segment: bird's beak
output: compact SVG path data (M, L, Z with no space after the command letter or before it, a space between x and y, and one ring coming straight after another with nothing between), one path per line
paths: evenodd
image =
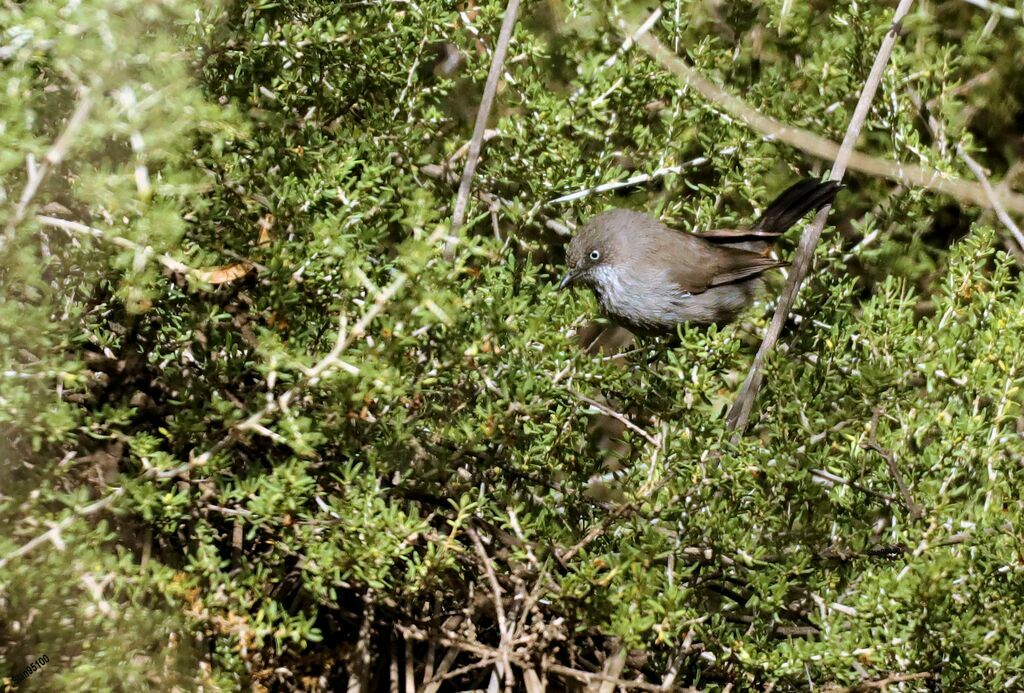
M563 290L569 286L575 281L577 277L577 273L571 269L569 272L567 272L558 285L558 290Z

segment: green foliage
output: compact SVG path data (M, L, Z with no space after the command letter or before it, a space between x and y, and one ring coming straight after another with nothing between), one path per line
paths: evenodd
M360 639L371 639L380 672L412 651L418 676L442 625L486 649L500 646L499 619L523 625L514 671L548 662L594 671L619 646L631 651L623 676L659 683L674 661L679 684L711 689L856 685L902 673L906 690L1015 688L1024 672L1022 517L1024 291L993 219L952 200L851 173L757 402L750 434L734 441L724 421L772 308L772 291L734 326L683 330L675 347L647 341L613 356L579 349L597 305L588 295L555 292L565 239L555 230L612 206L632 206L694 231L749 222L790 181L828 167L725 116L636 49L624 51L615 19L643 20L647 6L570 0L527 4L517 25L455 260L442 259L458 179L504 3L229 3L217 9L181 1L99 0L81 3L25 2L0 8L0 285L0 523L0 675L10 676L44 653L52 661L23 685L72 690L266 687L338 689L358 670ZM877 155L971 178L955 149L960 142L1012 188L1022 121L1021 26L957 0L924 4L907 19L859 146ZM768 115L840 140L892 12L880 3L705 2L666 3L654 33L702 72ZM21 191L83 102L92 104L83 123L18 220ZM560 203L556 197L642 174L650 181ZM488 666L455 678L461 689L486 688ZM503 617L494 613L490 567L506 595ZM58 229L37 214L85 224L94 231ZM467 648L450 665L454 671L481 658ZM799 229L781 241L779 254L790 258ZM919 103L945 128L932 134Z

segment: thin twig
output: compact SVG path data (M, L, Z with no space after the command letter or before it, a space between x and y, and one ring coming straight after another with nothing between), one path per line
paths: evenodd
M881 679L863 682L852 687L843 689L839 689L838 693L860 693L873 690L887 690L890 685L905 682L932 678L934 676L929 671L909 674L893 674Z
M609 527L617 520L625 515L636 507L634 503L625 503L617 508L614 512L607 516L603 522L591 528L581 541L566 551L557 555L559 562L565 565L578 553L595 540L606 532Z
M37 167L29 166L28 178L13 214L7 224L3 235L0 239L0 252L15 235L17 226L24 220L28 209L40 186L52 169L61 163L69 150L74 139L88 117L93 105L91 93L84 89L80 92L78 102L64 129Z
M662 15L662 9L657 7L647 19L630 34L626 38L614 53L605 60L598 70L605 70L613 66L619 58L627 52L636 42L639 37L646 33L655 25ZM587 89L588 84L582 84L569 96L569 102L574 103Z
M650 443L657 448L661 448L661 443L656 437L651 435L631 421L623 414L574 390L570 389L569 391L580 400L607 415L621 422L628 428L645 438Z
M671 174L679 174L685 170L703 164L709 160L705 157L698 157L678 165L664 167L647 174L640 174L625 180L609 182L551 199L548 204L559 204L573 201L587 197L592 194L604 192L637 185Z
M963 149L962 144L958 143L956 147L957 154L959 155L974 174L990 199L994 211L997 217L1010 232L1020 248L1024 251L1024 234L1008 213L1001 203L987 176L983 167Z
M783 294L737 398L728 415L728 427L741 435L747 425L752 407L763 378L763 368L766 357L774 348L808 270L831 207L827 204L818 213L802 235ZM853 153L854 147L866 120L874 97L899 34L899 29L914 0L901 0L893 15L893 21L883 40L869 75L862 90L842 144L834 163L830 177L832 181L841 181Z
M319 381L332 369L339 368L351 373L358 373L358 368L339 359L341 355L353 341L363 335L367 326L379 314L406 282L409 277L404 273L400 273L383 291L379 292L372 305L363 315L350 332L345 329L343 317L335 345L331 351L313 367L306 370L306 377L279 397L270 399L265 406L234 427L239 430L250 430L273 438L276 434L272 434L260 424L264 418L277 411L286 409L291 400L304 388Z
M877 428L881 413L880 410L876 410L873 415L869 427L867 439L861 443L861 447L878 453L886 462L890 472L897 484L901 496L909 512L912 519L918 519L924 515L923 509L914 502L911 493L898 468L893 453L880 445L876 437Z
M769 139L778 140L816 157L830 161L837 161L843 149L840 145L815 133L783 122L759 112L744 101L708 80L678 57L651 35L647 33L636 42L665 68L717 106ZM976 206L990 208L992 204L981 185L950 176L944 172L914 164L891 161L856 151L845 153L844 168L941 193ZM1024 213L1024 195L998 190L998 197L1004 206L1011 211ZM894 30L886 35L895 38Z
M458 234L464 224L471 186L479 158L487 123L491 110L518 12L520 0L508 0L498 40L494 50L491 66L486 82L458 192L451 227L451 237L444 247L444 258L450 261L453 257Z
M896 482L902 497L912 518L915 519L923 516L923 510L913 500L909 490L896 464L895 459L892 453L884 448L876 440L870 440L862 444L862 448L873 450L883 457L886 462L889 469Z

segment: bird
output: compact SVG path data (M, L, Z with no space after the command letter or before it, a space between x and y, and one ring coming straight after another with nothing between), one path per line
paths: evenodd
M766 255L771 243L806 214L831 204L842 186L837 182L803 179L780 193L749 229L720 229L699 234L673 229L646 213L624 209L610 209L590 219L568 243L566 254L568 270L558 285L559 290L581 283L592 290L604 314L615 323L637 334L673 333L680 324L688 323L700 326L728 324L751 304L766 271L787 265Z

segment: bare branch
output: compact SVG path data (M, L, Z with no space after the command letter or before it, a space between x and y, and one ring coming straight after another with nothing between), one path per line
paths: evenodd
M901 496L913 520L924 516L924 510L914 502L910 492L898 468L893 453L881 446L877 440L876 433L881 412L876 409L872 418L866 440L861 443L861 448L871 450L879 454L886 462L890 472L897 484Z
M597 693L614 693L616 686L615 681L620 678L621 674L626 662L627 654L627 649L620 643L616 652L606 659L603 671L604 678Z
M360 318L350 332L345 329L345 322L343 316L335 345L327 355L305 373L307 377L295 385L279 397L270 399L265 406L234 427L240 430L250 430L272 438L280 442L284 442L280 436L269 431L261 423L264 418L279 410L286 409L291 400L303 389L317 382L333 369L340 368L351 373L359 373L356 367L341 360L340 356L356 338L362 337L367 326L379 314L406 282L409 277L404 273L400 273L383 291L379 292L372 305Z
M488 119L490 114L508 47L516 21L520 0L508 0L498 40L494 50L490 69L477 115L475 126L457 196L455 210L452 218L451 237L445 247L444 252L445 259L450 260L454 255L454 249L457 242L457 235L464 223L472 181L478 162Z
M728 426L741 434L746 427L752 407L763 378L763 368L766 357L773 350L810 266L816 246L832 206L828 204L818 212L813 221L805 230L798 247L786 285L770 324L735 402L728 415ZM884 38L871 70L862 90L841 147L835 159L830 178L834 181L842 181L848 163L852 160L853 151L898 36L900 26L914 0L901 0L894 13L891 27Z
M649 34L639 38L637 43L665 68L712 103L768 138L780 141L816 157L837 162L843 147L817 134L791 125L762 114L745 102L705 78ZM976 206L990 208L992 203L981 185L950 176L944 172L909 163L895 162L852 150L844 155L843 167L898 182L935 191ZM997 195L1001 203L1011 211L1024 213L1024 195L1000 190ZM895 39L895 32L891 29L887 36Z
M622 689L630 690L665 691L660 685L641 681L630 681L606 675L601 673L589 672L565 666L554 664L542 664L543 668L549 672L576 679L592 686L597 683L609 683ZM696 692L693 687L679 690Z
M623 181L617 181L609 182L552 199L548 204L560 204L584 198L592 194L604 192L637 185L671 174L678 174L685 170L703 164L709 160L705 157L698 157L678 165L664 167L647 174L639 174Z
M985 171L981 164L966 152L961 141L956 144L956 152L976 177L986 194L997 217L1010 232L1020 249L1024 252L1024 234L1005 209L991 184ZM911 100L917 108L925 113L928 126L933 136L938 139L941 144L947 140L945 130L941 123L932 114L931 109L925 107L919 95L912 89L907 91Z
M997 217L1010 232L1017 244L1024 250L1024 234L1008 213L1001 203L998 196L992 186L983 167L963 149L962 144L958 143L956 149L958 154L974 174L990 199L992 207Z
M855 686L849 688L837 689L836 693L861 693L873 690L888 690L892 684L932 678L934 676L929 672L918 672L920 673L902 674L892 674L882 679L865 681Z

